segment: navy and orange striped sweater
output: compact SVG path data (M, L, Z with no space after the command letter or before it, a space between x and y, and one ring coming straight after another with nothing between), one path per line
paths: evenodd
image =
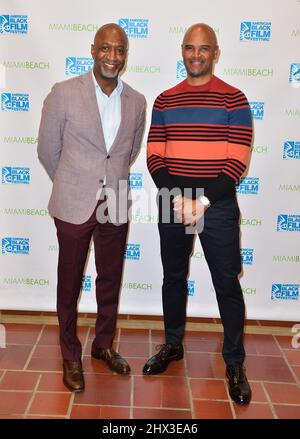
M165 187L171 189L178 187L182 190L186 188L204 188L204 193L209 199L212 204L218 200L232 197L235 193L235 182L241 177L247 166L252 138L252 120L248 101L243 93L218 78L214 75L209 82L202 86L192 86L185 80L174 87L160 94L155 101L153 108L151 125L148 137L147 156L147 166L158 189Z

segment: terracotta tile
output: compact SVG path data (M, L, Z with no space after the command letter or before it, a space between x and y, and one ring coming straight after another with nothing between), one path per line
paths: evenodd
M52 317L57 317L57 312L51 311L53 312L45 311L43 312L42 313L43 316L47 316L51 317L54 316Z
M281 352L277 345L275 340L272 335L252 334L245 334L244 341L244 345L246 354L250 354L269 355L280 356Z
M136 419L146 419L144 420L153 419L192 419L191 412L188 410L181 410L159 409L155 409L157 408L149 409L144 409L134 408L133 414L133 418Z
M260 325L258 320L248 319L246 319L245 322L245 326L258 326Z
M197 317L187 317L186 321L188 322L195 323L201 323L214 324L215 322L215 318L211 318Z
M28 414L51 415L66 415L70 402L71 394L53 393L36 393Z
M140 320L157 321L163 321L163 316L145 315L129 315L129 320Z
M38 344L41 345L59 345L59 329L58 325L46 325L43 330L41 337ZM88 329L88 327L80 326L78 326L77 333L80 340L83 345L84 343L87 335Z
M294 372L297 377L299 382L300 382L300 366L293 366L292 368Z
M265 320L261 320L259 321L261 325L261 326L265 326L284 327L292 327L295 323L296 322L285 321L281 321Z
M50 371L48 372L55 371L61 371L62 369L62 362L61 358L56 357L50 358L45 358L40 357L36 358L32 358L29 363L27 367L27 370L40 371Z
M84 346L83 345L84 350L83 348L83 355L90 356L91 352L92 342L93 340L92 339L88 339L87 343L86 344L84 349Z
M293 365L300 366L300 349L296 350L285 350L284 352L287 359L290 365Z
M37 345L33 353L32 358L39 358L50 359L52 358L61 359L61 353L60 346L52 345L54 346L49 346Z
M161 376L171 376L169 377L175 376L179 376L184 377L186 374L186 368L184 360L180 360L178 361L174 361L170 363L166 371L161 374Z
M193 400L194 408L195 415L196 419L232 419L233 417L230 406L229 402L207 401L197 400Z
M252 392L252 402L268 402L268 400L264 390L261 383L257 383L250 381L250 384Z
M0 312L4 315L34 315L32 316L42 315L42 312L40 311L36 311L18 310L3 310Z
M244 324L250 326L260 326L260 322L258 320L250 319L245 319ZM220 324L222 324L222 322L220 318L215 318L215 323Z
M16 370L22 369L25 365L28 357L32 349L32 345L7 345L6 349L0 349L0 368L3 369L18 369Z
M0 419L24 419L23 415L0 415Z
M131 370L131 375L142 375L142 370L146 361L146 359L144 358L127 358L127 360L130 366Z
M130 406L130 399L131 379L129 376L90 374L85 374L85 391L82 393L76 394L74 402L77 404L88 404L105 405Z
M127 342L139 342L148 343L150 338L149 335L149 330L147 329L140 329L122 328L120 331L120 343Z
M119 352L124 358L129 357L138 357L147 358L149 353L149 350L148 343L142 342L124 342L124 341L120 343Z
M179 377L174 378L162 376L156 377L157 376L134 377L134 405L137 406L173 408L189 409L190 407L187 384L186 379ZM170 392L170 388L172 388L172 392Z
M204 352L221 352L223 343L223 334L215 332L187 332L184 339L184 344L187 351Z
M101 406L77 405L73 405L72 410L70 417L72 419L130 419L130 408L124 407L107 407Z
M0 389L13 390L33 390L39 378L39 374L34 372L20 371L7 371L4 377L0 383Z
M41 379L37 390L40 391L61 392L69 392L69 391L65 386L62 381L63 374L61 373L43 372L41 375Z
M274 405L274 408L279 419L300 419L300 405L295 406L279 405Z
M284 359L280 357L266 356L261 356L254 355L246 357L245 363L247 375L248 379L252 380L267 381L292 382L295 381Z
M192 378L219 378L223 379L225 376L225 365L221 354L193 353L186 353L188 376Z
M29 344L35 344L42 329L43 325L25 324L14 324L8 323L4 324L6 331L6 342L9 346L9 344L18 344L22 345Z
M275 336L282 350L283 349L292 349L292 336Z
M270 398L273 403L283 403L296 404L300 405L300 386L292 384L283 384L269 383L265 383L265 387Z
M165 335L163 330L151 330L151 337L152 343L158 344L162 344L165 343Z
M95 319L96 321L97 317L97 313L86 313L88 318L93 319Z
M202 379L190 379L190 385L193 399L194 398L213 399L217 399L228 400L228 397L224 380Z
M59 327L56 325L45 325L39 341L38 344L41 345L59 345Z
M31 392L14 392L0 391L0 414L4 415L22 414L24 413L32 395Z
M51 420L58 419L66 419L66 416L62 416L56 415L58 416L42 415L28 415L27 414L26 419L44 419L53 419Z
M234 404L234 408L236 415L237 419L274 419L273 414L269 405L270 404L257 404L252 402L247 406L243 407L238 405L239 404Z

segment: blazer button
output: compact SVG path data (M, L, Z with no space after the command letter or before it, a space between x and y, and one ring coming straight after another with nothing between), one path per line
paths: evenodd
M110 155L107 155L107 159L111 158L110 157Z

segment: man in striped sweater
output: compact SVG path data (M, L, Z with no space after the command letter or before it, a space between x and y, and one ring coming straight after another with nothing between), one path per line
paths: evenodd
M154 104L148 142L147 160L150 173L160 192L166 188L172 193L171 213L166 211L165 202L159 204L159 228L164 276L162 289L165 332L165 343L157 354L150 358L144 366L143 373L147 375L164 372L171 361L182 359L184 354L182 343L186 318L187 278L193 243L193 235L187 232L187 226L199 225L203 221L203 228L199 236L211 274L224 330L223 358L226 364L226 374L232 399L239 404L248 404L252 396L243 365L245 354L243 343L244 318L245 314L243 296L238 278L241 268L241 261L239 241L239 209L236 198L235 185L247 167L252 139L252 121L248 101L243 93L213 75L213 67L219 53L217 39L213 29L204 24L195 24L188 29L183 39L182 54L187 73L187 79L158 96Z

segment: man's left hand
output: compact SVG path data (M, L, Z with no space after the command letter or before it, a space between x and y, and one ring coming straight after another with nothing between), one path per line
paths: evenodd
M194 200L189 199L178 194L173 200L174 206L174 210L178 218L184 225L189 226L194 226L201 218L203 216L206 209L202 203L198 199Z

